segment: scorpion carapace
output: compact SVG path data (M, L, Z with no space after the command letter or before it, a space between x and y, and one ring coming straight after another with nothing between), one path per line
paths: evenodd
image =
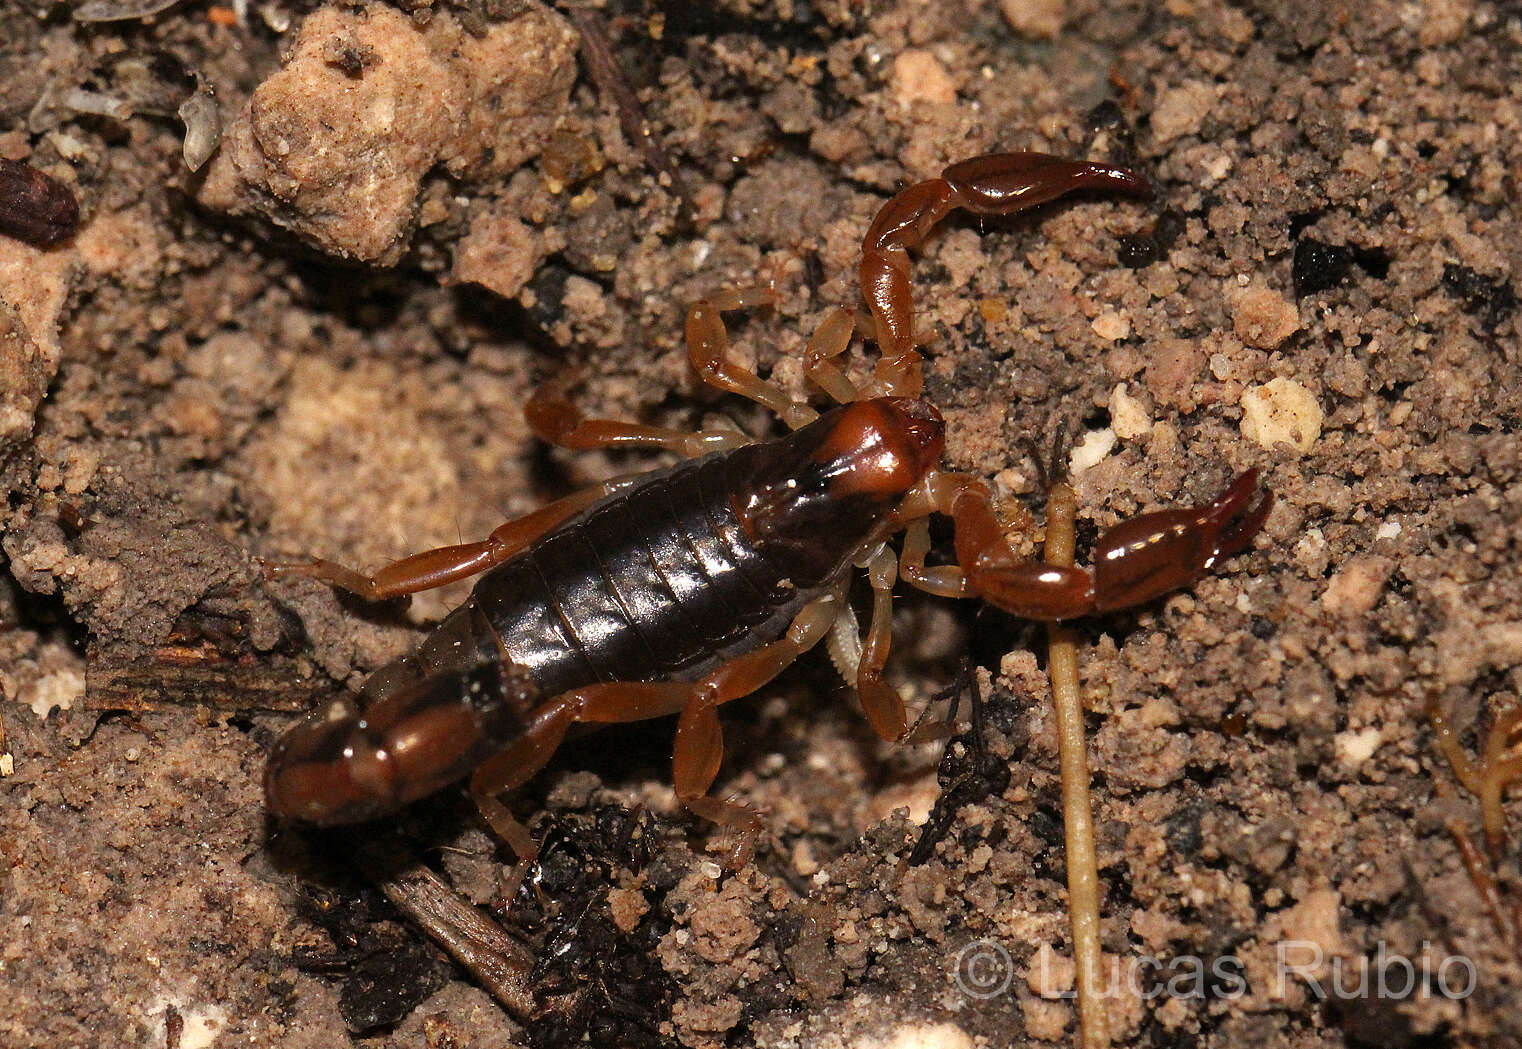
M673 467L574 494L497 529L488 539L413 555L368 576L328 561L268 566L271 574L315 577L374 600L411 593L484 572L471 595L413 655L377 670L356 698L344 697L287 733L274 750L265 779L269 808L278 816L331 824L374 818L473 770L472 792L485 819L526 859L535 844L499 800L543 766L573 723L615 723L679 713L673 760L676 794L689 808L720 823L756 826L750 810L706 796L723 758L718 707L762 687L803 652L828 637L876 733L891 741L907 734L904 703L881 676L890 645L892 589L898 576L933 594L981 598L1018 615L1055 620L1131 606L1191 584L1225 556L1248 548L1272 505L1250 469L1203 507L1144 514L1100 536L1093 572L1021 559L982 479L938 469L945 425L924 400L909 291L907 254L950 209L1004 215L1082 188L1144 193L1147 183L1131 171L1029 153L976 157L899 193L883 207L865 239L861 274L882 357L870 382L860 389L834 361L852 339L851 313L834 310L803 349L805 374L841 405L822 414L731 359L721 312L772 302L771 288L730 290L690 307L686 331L690 360L706 382L769 406L795 432L760 444L731 429L693 433L580 416L559 384L542 387L525 408L532 429L549 442L572 448L631 446L663 448L689 457ZM953 519L957 564L926 567L930 514ZM865 568L874 596L871 623L862 638L845 594L853 564ZM906 535L898 554L886 542L899 531Z

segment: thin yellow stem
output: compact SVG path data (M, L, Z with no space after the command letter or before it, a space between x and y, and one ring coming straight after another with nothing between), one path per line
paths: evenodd
M1075 635L1063 624L1048 623L1049 670L1056 713L1066 842L1069 899L1082 1049L1103 1049L1110 1045L1106 991L1101 943L1097 865ZM1047 494L1045 561L1056 566L1072 566L1074 557L1077 497L1072 487L1062 481Z

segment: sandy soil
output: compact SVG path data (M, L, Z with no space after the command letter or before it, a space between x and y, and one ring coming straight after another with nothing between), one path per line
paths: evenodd
M22 1046L568 1046L1069 1045L1073 1026L1056 754L1037 629L975 606L904 594L892 675L917 710L971 654L989 697L989 744L1010 780L959 812L925 864L906 863L938 793L943 744L879 745L821 654L724 716L729 747L717 789L766 810L756 861L736 874L670 794L668 721L575 742L514 803L549 847L537 891L503 900L504 858L454 791L409 811L384 846L422 860L539 953L540 1019L510 1017L381 900L344 835L291 832L265 819L258 784L265 752L295 714L407 650L463 591L370 608L307 581L264 581L256 559L322 555L364 565L472 536L585 482L655 460L548 450L530 439L519 410L532 383L580 365L590 412L688 427L721 415L762 433L762 412L702 388L684 361L682 309L711 290L777 276L781 303L735 324L736 354L802 390L794 350L833 305L856 302L854 266L867 222L894 189L981 151L1030 148L1132 164L1155 183L1154 200L1077 199L1006 222L949 221L918 257L916 285L931 397L950 424L948 459L1036 505L1038 480L1020 442L1077 425L1084 538L1140 510L1206 498L1235 472L1256 465L1279 501L1255 549L1166 602L1082 624L1107 951L1123 964L1111 1021L1125 1047L1513 1046L1522 1042L1522 878L1512 832L1472 878L1453 831L1480 846L1479 808L1437 752L1425 710L1440 703L1472 753L1522 689L1518 303L1522 13L1506 3L1017 3L611 3L597 13L669 169L625 132L562 11L500 0L339 4L254 0L243 11L192 0L147 20L78 23L64 6L0 12L0 153L59 178L81 202L79 234L47 250L0 236L0 539L8 571L0 590L0 1044ZM222 148L192 174L177 109L199 82L214 90Z

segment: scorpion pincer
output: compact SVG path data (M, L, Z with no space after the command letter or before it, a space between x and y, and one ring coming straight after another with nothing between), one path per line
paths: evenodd
M852 313L832 312L803 350L805 374L839 404L822 413L730 360L721 312L772 302L770 288L729 290L692 306L685 327L690 359L705 381L773 408L793 432L763 443L726 429L693 433L580 416L559 385L542 387L525 408L532 428L542 439L568 448L656 447L686 456L672 467L578 492L499 528L484 540L415 554L368 576L326 560L267 566L272 575L305 575L378 601L483 573L468 600L441 622L416 653L377 670L356 697L343 696L287 732L274 749L264 781L268 807L277 816L320 825L351 823L379 817L468 774L481 814L524 860L535 855L534 841L499 799L543 767L573 724L618 723L678 713L673 760L675 793L691 810L722 824L756 827L750 810L706 795L722 762L719 706L757 690L827 636L877 735L891 741L906 735L905 705L882 675L891 642L891 593L897 577L937 595L980 598L1016 615L1053 621L1137 605L1194 582L1226 556L1247 549L1273 503L1250 469L1204 506L1144 514L1099 537L1092 572L1019 558L984 480L939 468L945 427L935 407L921 398L921 363L914 339L908 252L952 209L1004 216L1083 188L1143 195L1148 183L1130 170L1030 153L978 156L897 194L881 209L865 238L859 275L881 356L869 381L859 389L833 361L852 340ZM957 564L926 567L931 514L952 518ZM864 567L875 598L864 639L845 595L853 565ZM897 554L886 542L898 532L906 536Z

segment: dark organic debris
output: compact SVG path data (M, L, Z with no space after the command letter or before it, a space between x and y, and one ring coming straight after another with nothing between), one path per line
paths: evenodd
M1137 167L1142 158L1137 148L1135 132L1119 101L1109 97L1095 106L1086 115L1086 123L1091 134L1089 145L1093 145L1093 138L1104 133L1110 140L1106 158L1109 162L1126 167Z
M351 968L340 992L339 1003L340 1015L350 1032L360 1033L399 1022L424 1000L448 982L450 970L429 946L417 940L408 939L362 958Z
M954 719L960 694L965 690L971 697L972 713L970 729L948 741L937 775L941 791L906 862L911 866L921 865L929 859L939 841L949 834L957 814L964 806L977 803L992 795L1002 792L1009 784L1011 774L1008 764L987 748L984 731L984 701L971 663L967 660L955 681L943 696L952 700L947 722Z
M333 952L302 952L294 959L299 967L311 971L331 971L345 974L339 1002L341 1016L350 1032L360 1033L401 1021L428 996L448 982L452 969L439 953L400 923L385 920L390 910L368 889L354 894L307 885L301 900L302 914L326 930L334 944Z
M1292 276L1296 299L1329 289L1341 283L1346 276L1353 262L1353 251L1346 246L1329 244L1305 236L1296 243L1292 269Z
M1183 215L1173 209L1167 209L1159 214L1151 230L1140 233L1122 235L1119 239L1117 255L1119 263L1128 268L1139 269L1165 258L1183 231L1185 223Z
M52 246L74 234L79 222L79 208L73 193L59 181L21 162L0 159L0 232L40 247Z
M1383 279L1388 271L1389 258L1383 251L1376 249L1365 249L1352 245L1334 245L1309 237L1299 237L1296 242L1292 266L1292 278L1297 299L1335 287L1345 279L1353 265L1357 265L1374 278Z
M670 922L660 907L652 906L631 930L622 929L612 916L607 892L623 872L637 874L651 862L654 822L647 812L604 806L560 818L545 836L534 872L515 901L510 901L511 917L521 922L523 933L541 941L533 974L536 994L547 1002L545 1011L530 1028L530 1042L538 1049L553 1049L580 1044L655 1047L670 1044L660 1032L669 1019L674 988L655 951Z
M1451 263L1444 266L1443 286L1461 302L1465 310L1479 318L1486 328L1492 329L1512 316L1517 307L1518 297L1505 277L1488 278L1469 267Z

